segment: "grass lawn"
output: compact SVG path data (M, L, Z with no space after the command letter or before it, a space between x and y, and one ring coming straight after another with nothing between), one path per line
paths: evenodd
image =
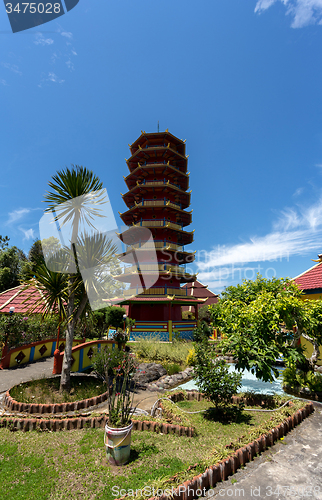
M71 376L71 389L70 393L59 393L60 381L60 377L46 378L31 381L17 385L10 390L11 397L17 401L23 403L46 404L70 402L74 402L101 395L107 391L106 384L97 378L93 377L75 376Z
M153 485L157 488L168 489L205 470L207 465L214 464L241 446L248 443L283 420L287 416L303 406L303 402L295 399L293 407L286 407L274 413L254 412L244 412L238 421L229 423L206 419L203 414L185 415L183 419L189 419L198 434L192 438L136 431L132 433L131 457L130 463L122 467L113 467L107 464L103 442L104 429L87 429L57 432L11 432L7 429L0 428L0 481L1 499L20 500L33 498L40 500L102 499L107 500L120 497L119 489L134 490ZM183 401L177 404L186 411L194 411L209 407L209 402ZM176 479L171 482L166 480L178 473ZM174 414L180 417L180 410L175 409ZM188 467L196 464L196 468L187 471ZM283 400L279 397L278 404Z

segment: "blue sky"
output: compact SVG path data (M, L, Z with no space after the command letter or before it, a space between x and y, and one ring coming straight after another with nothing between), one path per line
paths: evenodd
M87 166L99 176L108 192L115 214L126 209L120 194L126 191L123 175L129 173L124 159L129 157L128 143L132 143L143 130L147 132L166 129L187 142L193 214L191 229L195 229L195 241L190 247L198 252L194 270L199 271L199 279L216 292L245 278L253 278L258 270L265 276L295 276L311 266L312 261L322 250L322 104L321 96L322 0L177 0L173 1L129 0L82 0L67 15L34 29L12 35L4 7L0 7L1 176L0 183L0 234L10 236L10 243L27 251L39 234L38 223L45 205L42 201L48 182L58 169L75 164Z

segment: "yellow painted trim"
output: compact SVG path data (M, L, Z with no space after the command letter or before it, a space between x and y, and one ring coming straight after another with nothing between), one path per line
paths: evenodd
M169 337L169 341L172 342L172 320L168 320L168 327Z

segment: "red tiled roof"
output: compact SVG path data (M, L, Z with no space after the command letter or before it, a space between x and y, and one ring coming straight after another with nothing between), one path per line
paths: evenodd
M207 289L208 285L204 285L200 282L196 280L197 281L191 282L193 283L188 283L181 287L181 288L186 289L189 296L193 296L199 298L205 298L209 299L204 303L208 305L210 304L217 303L218 301L218 295L217 295L210 290Z
M27 314L28 310L32 308L39 300L40 298L44 299L36 287L29 288L28 290L24 290L24 285L19 286L0 293L0 313L10 313L10 306L15 308L14 313L20 313ZM38 305L32 313L42 313L42 307ZM25 302L26 298L28 300Z
M301 290L307 290L322 289L322 262L320 262L314 266L295 278L294 277L294 282L298 285Z

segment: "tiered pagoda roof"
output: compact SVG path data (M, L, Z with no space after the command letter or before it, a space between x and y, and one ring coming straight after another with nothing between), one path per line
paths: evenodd
M195 281L196 277L185 270L185 264L190 263L194 260L194 252L185 250L185 246L193 242L193 232L187 229L192 220L192 211L187 210L190 204L189 177L187 170L188 157L185 153L185 142L166 132L148 133L142 132L140 137L130 146L131 157L126 161L130 174L124 178L129 191L122 195L127 208L126 212L120 213L121 220L130 228L122 234L122 240L131 243L123 254L119 255L119 259L126 263L133 263L133 251L140 255L140 262L139 271L149 274L154 284L145 290L141 295L164 297L181 297L186 296L186 291L179 286L183 283ZM130 289L126 291L125 295L132 296L136 295L135 289L139 283L138 278L138 265L133 265L124 269L123 273L116 278L130 284ZM132 228L147 228L153 236L153 241L143 243ZM156 261L152 262L151 251L152 246L156 252Z

